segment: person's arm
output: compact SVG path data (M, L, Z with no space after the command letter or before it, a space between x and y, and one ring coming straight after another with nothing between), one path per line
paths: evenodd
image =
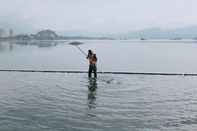
M89 53L86 58L89 59Z

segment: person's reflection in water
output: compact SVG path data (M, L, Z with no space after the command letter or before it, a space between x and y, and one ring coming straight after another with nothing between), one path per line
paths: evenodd
M88 109L96 108L96 97L97 83L96 79L92 78L89 78L88 93Z
M11 42L13 41L9 42L9 51L12 51L13 49L13 42Z

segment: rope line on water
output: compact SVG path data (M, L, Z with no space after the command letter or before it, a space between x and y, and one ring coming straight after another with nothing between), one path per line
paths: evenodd
M197 73L170 73L154 72L96 72L99 74L118 74L133 75L159 75L174 76L178 75L181 76L179 75L184 76L197 76ZM0 70L0 72L33 72L48 73L78 73L76 74L83 73L89 73L86 71L75 71L69 70L71 71L54 70L26 70L10 69L6 69L4 70Z

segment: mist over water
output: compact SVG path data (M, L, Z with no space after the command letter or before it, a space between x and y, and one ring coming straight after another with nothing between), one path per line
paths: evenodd
M195 109L197 108L196 85L197 77L181 76L155 76L133 75L121 75L99 74L97 80L93 79L88 79L87 74L47 73L32 73L0 72L0 130L7 131L13 130L60 131L66 130L75 131L95 131L99 130L104 131L131 131L150 131L157 131L161 130L176 131L184 130L191 131L197 129L197 113ZM195 60L197 46L195 42L150 42L128 41L82 41L85 43L79 47L86 51L90 48L97 53L98 59L98 70L107 71L154 72L186 72L197 73L197 63ZM0 69L18 69L63 70L82 70L86 71L89 67L86 59L75 46L69 45L68 42L50 43L44 45L20 45L15 43L3 42L0 43Z

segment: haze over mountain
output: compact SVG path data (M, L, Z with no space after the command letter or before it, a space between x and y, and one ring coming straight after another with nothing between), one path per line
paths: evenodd
M197 1L195 0L0 0L0 28L4 27L9 28L13 28L17 32L24 32L22 33L37 31L44 29L52 29L60 32L65 31L79 31L77 30L88 32L111 33L119 33L155 27L159 27L163 29L176 28L184 27L189 26L196 25L197 21L197 7L196 9Z
M197 38L197 26L191 26L187 27L172 29L168 29L154 28L150 28L137 31L131 31L127 33L121 34L119 35L123 38L136 39L140 38L149 39L190 39Z
M79 36L112 36L134 38L144 37L149 38L160 38L183 37L196 37L197 13L196 15L197 10L196 6L197 2L196 0L55 0L0 0L0 27L6 30L13 29L15 34L18 33L35 33L41 30L46 29L51 29L55 31L61 35Z

